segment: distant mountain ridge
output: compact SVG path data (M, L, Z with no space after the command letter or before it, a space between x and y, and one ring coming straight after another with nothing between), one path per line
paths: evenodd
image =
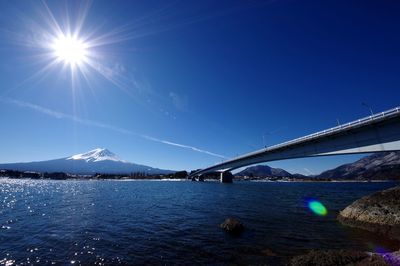
M382 152L373 154L362 158L352 163L345 164L329 170L325 171L318 175L309 176L305 176L298 174L291 174L283 169L270 167L266 165L258 165L249 167L240 172L235 174L237 176L243 176L263 178L270 177L278 178L279 177L300 178L301 179L306 178L310 180L314 179L351 180L400 180L400 151L398 152Z
M239 176L246 176L263 177L261 178L270 177L292 177L292 174L282 169L278 168L273 168L266 165L258 165L254 166L248 167L247 168L240 172L234 175Z
M131 163L120 159L118 156L107 149L102 148L98 148L88 152L53 160L33 162L15 163L0 164L0 169L23 171L46 172L62 172L74 174L93 174L97 173L118 174L128 174L136 172L151 174L167 174L175 172L175 171L154 168L149 166Z
M323 172L319 175L316 176L316 178L338 179L347 179L362 180L366 179L377 180L382 180L395 179L400 180L400 152L383 152L379 153L376 153L362 158L353 163L345 164L330 170Z
M21 171L46 172L63 172L73 174L87 174L89 175L97 173L108 174L118 174L145 173L150 175L165 174L169 174L176 171L154 168L149 166L132 163L123 160L118 156L107 149L103 148L98 148L88 152L74 155L68 157L46 161L15 163L0 164L0 169ZM400 151L398 152L386 152L376 153L362 158L353 163L345 164L330 170L325 171L318 175L314 176L309 176L308 179L329 179L338 180L342 179L351 180L400 180ZM273 168L266 165L255 165L247 168L240 172L235 174L235 176L244 176L262 178L272 177L277 178L285 177L292 178L308 178L299 174L292 174L280 168Z

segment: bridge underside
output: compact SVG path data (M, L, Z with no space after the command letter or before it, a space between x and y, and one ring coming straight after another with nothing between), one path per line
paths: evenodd
M347 128L344 130L334 130L329 134L322 134L316 138L306 139L302 141L287 145L278 145L248 154L204 169L193 174L197 176L212 172L225 172L246 166L271 161L297 158L334 155L364 153L394 151L400 150L400 115L398 114L384 119L376 119L358 126Z

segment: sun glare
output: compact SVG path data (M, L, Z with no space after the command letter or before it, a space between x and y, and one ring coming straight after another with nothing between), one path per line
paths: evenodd
M76 65L80 65L87 60L88 50L88 45L78 38L71 36L63 36L58 37L54 42L52 46L54 53L55 57L61 62L68 64L72 67Z
M53 14L46 1L39 1L43 6L43 14L40 13L43 20L39 23L28 24L30 31L39 33L33 38L24 38L23 40L27 46L36 48L38 60L34 60L42 67L29 78L32 79L37 78L57 69L60 73L71 79L71 89L74 91L85 82L88 87L92 88L91 80L99 76L93 76L94 73L113 83L116 87L125 91L130 91L131 87L131 78L126 77L123 69L116 67L121 64L115 59L107 54L112 45L135 38L137 36L133 32L133 27L119 27L103 33L101 27L85 26L87 16L91 5L91 1L80 1L79 7L75 10L75 5L67 6L68 11L64 17L62 14ZM68 12L71 8L71 14Z

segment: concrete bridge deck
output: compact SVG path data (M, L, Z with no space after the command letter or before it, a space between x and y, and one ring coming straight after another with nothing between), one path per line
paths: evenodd
M212 172L221 172L221 178L223 177L223 173L249 165L271 161L278 160L307 157L347 154L379 152L400 150L400 106L392 109L321 131L262 149L234 158L200 170L192 174L191 177L201 175Z

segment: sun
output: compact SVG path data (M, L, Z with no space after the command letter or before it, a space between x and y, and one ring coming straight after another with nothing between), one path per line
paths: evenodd
M75 36L63 35L63 34L54 39L52 46L53 54L58 61L71 66L72 67L79 66L86 62L88 58L88 45L83 41Z

